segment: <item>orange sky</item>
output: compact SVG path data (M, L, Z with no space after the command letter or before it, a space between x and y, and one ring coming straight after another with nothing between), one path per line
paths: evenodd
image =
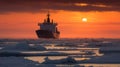
M110 11L97 12L93 11L87 12L67 11L61 10L61 11L54 12L56 11L51 11L51 19L58 23L58 28L61 33L60 38L120 38L120 12ZM38 22L44 22L42 21L46 18L46 14L48 13L38 13L16 12L12 12L14 13L4 14L0 14L0 38L37 38L35 31L36 30L40 28L37 25ZM88 20L85 24L85 22L82 22L82 18L86 17L85 18L89 19Z

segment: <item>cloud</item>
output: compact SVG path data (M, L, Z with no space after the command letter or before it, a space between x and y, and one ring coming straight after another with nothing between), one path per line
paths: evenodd
M118 11L119 13L120 9L120 6L119 8L120 4L120 0L0 0L0 13L16 12L32 12L34 13L39 12L43 12L47 10L60 10L75 11L84 11L82 12L91 11Z

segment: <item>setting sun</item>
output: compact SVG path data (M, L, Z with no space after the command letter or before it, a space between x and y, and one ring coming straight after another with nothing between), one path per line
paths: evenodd
M83 23L84 22L87 22L87 18L82 18Z

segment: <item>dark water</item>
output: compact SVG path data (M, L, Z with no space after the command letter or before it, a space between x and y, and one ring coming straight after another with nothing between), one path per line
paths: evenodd
M45 45L49 45L53 44L56 45L60 46L59 45L72 47L76 46L75 47L79 45L81 46L82 44L83 46L82 47L89 47L96 48L100 48L102 54L103 53L104 55L100 57L94 57L90 59L85 61L81 61L77 63L73 64L42 64L42 62L46 61L43 59L47 56L42 56L26 57L20 56L22 57L11 56L7 57L7 56L0 57L0 67L81 67L79 66L84 67L120 67L120 39L60 39L56 40L52 39L38 39L40 40L32 39L0 39L0 49L1 47L0 51L22 51L20 52L25 51L30 51L31 53L31 50L27 50L30 48L29 45L23 44L25 43L19 44L17 43L26 42L28 44L34 44ZM55 56L50 57L49 55L49 57L50 59L55 60L57 59L58 60L62 58L66 58L66 56L57 57ZM85 46L83 44L86 44L86 46Z

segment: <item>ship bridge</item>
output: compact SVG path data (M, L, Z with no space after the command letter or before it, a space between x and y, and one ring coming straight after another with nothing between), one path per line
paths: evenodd
M47 18L46 20L45 18L43 23L39 23L38 25L39 25L41 30L46 30L54 32L57 32L57 26L56 28L57 24L57 23L54 22L53 19L50 21L50 15L48 11Z

